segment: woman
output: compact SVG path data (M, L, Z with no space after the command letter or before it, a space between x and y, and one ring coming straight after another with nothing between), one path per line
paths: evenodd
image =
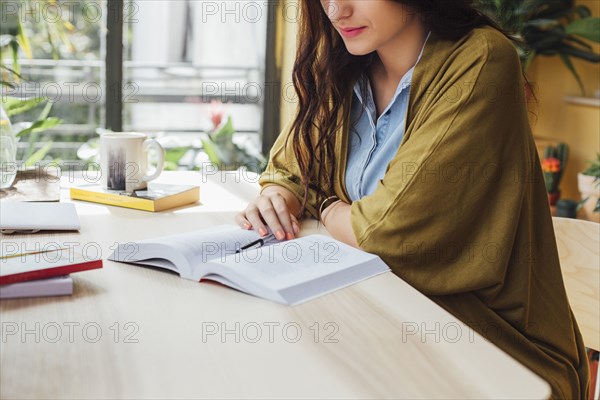
M299 221L306 212L321 220L332 237L380 256L399 276L549 382L555 398L587 398L589 373L582 339L566 298L540 165L529 125L521 69L515 47L491 20L475 11L469 0L325 0L321 2L302 0L298 51L293 74L299 105L296 117L282 133L272 149L269 167L261 177L262 194L237 216L238 224L266 236L268 228L280 239L292 239L299 231Z

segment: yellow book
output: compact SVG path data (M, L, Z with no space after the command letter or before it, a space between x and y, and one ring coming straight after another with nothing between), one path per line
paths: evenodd
M70 194L71 199L98 203L141 210L154 212L161 211L181 206L198 202L200 191L198 186L191 186L149 183L147 189L139 190L132 192L117 191L104 189L101 185L83 185L70 188Z

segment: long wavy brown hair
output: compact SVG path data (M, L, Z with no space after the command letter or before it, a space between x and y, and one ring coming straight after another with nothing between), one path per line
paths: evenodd
M341 116L350 110L352 85L367 69L375 53L357 57L348 52L343 41L331 23L319 0L301 0L297 51L293 71L293 81L299 104L288 139L293 141L292 145L304 189L304 196L301 202L302 206L298 217L302 219L308 200L309 187L317 193L317 207L328 196L332 195L336 173L333 160L335 142L344 120ZM438 35L442 39L457 40L475 28L488 25L503 33L506 37L515 42L520 41L503 30L495 21L474 7L473 0L395 0L405 5L419 16L427 29Z

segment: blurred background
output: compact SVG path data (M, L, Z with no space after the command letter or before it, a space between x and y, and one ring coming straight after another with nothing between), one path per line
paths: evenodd
M97 136L103 130L144 132L158 139L167 150L167 169L201 169L207 162L229 170L250 164L260 172L270 148L281 128L291 117L295 106L290 74L294 58L298 12L298 1L118 0L89 0L70 1L48 0L0 0L0 36L3 109L18 137L17 159L30 166L41 163L71 164L79 168L91 168L97 160ZM518 50L537 101L530 101L532 127L543 163L549 200L554 207L560 199L572 200L587 219L596 218L600 143L600 22L600 0L478 0L476 4L510 31L524 38L527 46ZM581 210L587 201L589 211Z

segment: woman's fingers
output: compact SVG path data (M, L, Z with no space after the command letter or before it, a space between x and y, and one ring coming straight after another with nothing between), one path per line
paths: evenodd
M293 214L290 214L290 218L292 222L292 225L294 232L295 235L299 234L300 230L300 224L297 219Z
M285 200L282 196L277 194L273 196L269 196L275 212L277 216L279 224L282 226L286 239L292 239L295 237L295 233L290 213L287 204Z
M253 202L249 204L246 210L236 215L235 219L238 225L245 229L254 229L262 236L267 235L269 227L278 240L293 239L298 232L300 224L294 215L290 214L285 198L276 193L271 195L264 195L260 196Z
M249 230L253 227L252 226L245 216L245 212L241 212L236 215L235 218L237 224L244 229Z
M256 205L260 213L260 215L265 222L271 229L273 233L278 240L283 240L286 238L286 234L284 228L280 222L278 213L273 202L271 198L267 197L259 197L256 202Z
M259 234L261 236L265 236L268 232L266 227L261 218L260 211L255 203L251 203L247 208L245 213L246 218L252 226Z

